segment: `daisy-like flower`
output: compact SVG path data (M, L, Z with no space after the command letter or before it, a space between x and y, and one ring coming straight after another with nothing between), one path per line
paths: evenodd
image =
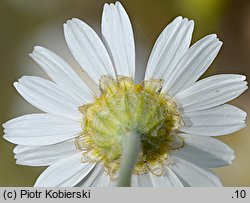
M198 80L215 58L222 44L214 34L206 36L190 47L194 23L185 18L178 17L165 28L157 39L147 64L144 81L140 83L135 83L135 45L131 23L122 5L118 2L114 4L105 4L101 22L102 40L90 26L78 19L73 19L64 24L64 30L66 41L74 57L81 67L99 87L100 91L96 93L89 84L84 82L78 74L62 59L54 53L43 47L35 47L31 56L50 77L52 81L33 76L25 76L13 84L18 92L31 104L45 113L30 114L15 118L3 124L6 140L18 145L14 150L17 164L33 166L49 166L36 181L35 186L108 186L116 184L122 162L121 161L124 148L123 141L135 135L140 144L140 150L132 171L131 186L222 186L218 178L209 169L229 165L234 158L234 151L229 147L211 136L223 135L237 131L245 126L246 113L238 108L225 103L237 97L247 89L247 83L244 76L235 74L221 74Z

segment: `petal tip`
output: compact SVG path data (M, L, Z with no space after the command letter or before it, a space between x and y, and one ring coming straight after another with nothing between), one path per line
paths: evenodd
M72 24L73 20L73 17L72 19L68 19L63 25L64 27L69 26Z
M230 148L231 149L231 153L232 153L228 158L228 164L232 164L236 156L235 157L235 153L234 150Z
M116 1L115 4L117 6L122 6L122 4L118 1Z
M67 22L69 21L67 21L63 24L63 28L66 28L67 26Z
M33 51L38 51L46 49L45 48L41 46L37 45L36 47L35 45Z
M218 47L221 47L223 44L224 43L217 38L218 40Z
M183 20L183 16L178 16L173 20Z
M217 39L217 35L215 34L210 34L205 37L211 40L216 40Z
M242 80L246 80L246 76L245 75L241 75L242 79Z
M79 22L84 22L78 18L72 18L71 21L78 23Z
M19 148L20 148L18 144L13 150L14 155L15 154L14 158L16 158L16 154L19 152Z
M18 88L20 84L18 83L20 82L14 82L13 85L16 89ZM19 78L18 81L20 80Z
M2 124L2 127L5 129L8 125L9 121L6 121L6 122Z
M105 10L108 9L109 5L110 4L106 3L103 5L103 9Z
M3 137L4 139L12 143L10 139L10 138L11 137L6 134L4 134Z
M189 26L193 27L194 25L194 20L189 20L188 24L189 22Z
M32 58L34 59L34 49L31 54L30 52L28 55Z

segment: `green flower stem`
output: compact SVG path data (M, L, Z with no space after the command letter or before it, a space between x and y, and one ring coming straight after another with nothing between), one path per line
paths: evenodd
M141 150L141 146L140 135L137 133L133 131L131 132L130 132L125 136L124 136L122 148L123 146L123 149L121 159L121 164L120 168L118 181L117 186L120 187L130 187L131 178L135 163L136 163L139 153Z

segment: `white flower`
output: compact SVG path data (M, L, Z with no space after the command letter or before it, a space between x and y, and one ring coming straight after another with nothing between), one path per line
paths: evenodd
M73 55L82 68L100 87L100 92L96 95L89 84L84 83L81 79L66 62L54 53L42 47L35 47L31 57L40 65L53 81L31 76L25 76L18 80L14 85L18 92L30 103L46 113L25 115L11 120L3 124L5 139L18 145L14 150L17 164L33 166L49 166L40 176L37 180L35 186L107 186L114 185L119 167L119 159L121 155L121 142L125 132L135 129L141 135L142 151L135 166L132 178L132 186L221 186L219 179L208 169L223 166L231 163L234 158L234 151L226 145L210 136L217 136L235 132L245 126L246 113L238 108L225 103L237 97L247 89L247 83L244 76L233 74L223 74L213 76L197 81L210 65L219 51L222 44L215 35L209 35L200 40L190 47L191 38L194 25L193 21L178 17L163 30L156 42L149 59L145 75L145 81L139 84L134 84L135 72L135 47L133 33L130 21L122 5L118 2L114 4L105 4L102 19L102 30L103 40L85 23L77 19L68 20L64 27L65 37L68 45Z

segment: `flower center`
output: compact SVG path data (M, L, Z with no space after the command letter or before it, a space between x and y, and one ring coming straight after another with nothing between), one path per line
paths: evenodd
M119 77L117 81L104 75L100 81L100 86L102 93L94 102L80 107L79 110L83 113L84 117L82 124L83 132L76 140L76 144L77 148L83 151L82 161L93 162L102 161L106 171L111 177L115 177L119 171L120 159L122 152L122 142L125 135L132 131L136 131L140 137L142 149L134 169L134 174L142 174L150 171L157 175L161 175L163 171L163 167L168 161L169 150L171 150L183 147L184 143L182 139L173 132L182 125L182 120L175 103L170 97L160 92L162 84L160 80L153 80L145 81L141 84L135 84L130 78L124 77Z

